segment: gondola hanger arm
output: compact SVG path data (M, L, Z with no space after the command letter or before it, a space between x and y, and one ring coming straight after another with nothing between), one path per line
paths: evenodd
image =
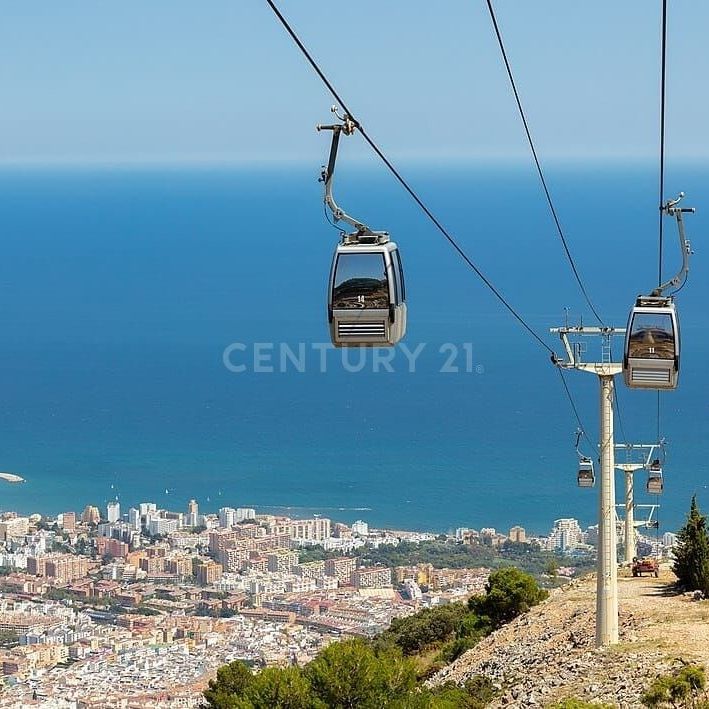
M689 240L686 238L682 214L685 213L694 213L696 208L681 207L677 206L684 196L684 192L680 192L678 197L673 200L668 200L661 208L662 212L669 216L674 216L677 222L680 245L680 249L682 254L682 264L680 269L676 275L662 284L652 291L652 297L662 297L664 291L672 287L676 287L680 285L683 279L687 277L689 270L689 258L692 252Z
M343 122L329 125L317 124L316 131L328 130L333 132L328 162L327 166L322 169L320 181L324 183L325 189L324 199L333 216L334 222L343 221L355 229L358 235L369 235L373 234L368 226L350 216L338 206L332 194L332 190L339 144L340 134L352 135L356 129L357 123L345 112L341 117L337 112L337 106L332 106L331 111Z

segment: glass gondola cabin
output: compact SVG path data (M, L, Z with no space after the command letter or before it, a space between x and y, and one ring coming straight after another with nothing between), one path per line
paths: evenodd
M407 313L405 299L405 284L399 251L395 243L390 241L383 243L364 243L360 240L356 243L340 243L335 252L331 268L328 301L328 316L332 343L337 347L385 347L395 345L405 334Z
M662 494L664 486L662 468L659 459L654 459L650 465L648 471L648 478L646 487L648 494Z
M577 482L579 487L585 488L589 488L593 487L595 483L595 479L593 463L589 458L583 457L579 462L579 467L577 475Z
M680 345L679 326L675 306L671 298L640 296L630 314L626 333L623 372L626 385L632 388L658 389L672 389L677 388L680 358Z

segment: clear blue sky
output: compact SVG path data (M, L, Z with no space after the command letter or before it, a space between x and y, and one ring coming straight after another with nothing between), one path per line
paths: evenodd
M321 159L323 138L314 132L314 123L327 120L332 99L303 60L263 0L150 0L42 3L5 3L0 31L0 160L240 160ZM492 158L527 157L527 149L483 0L406 0L360 0L354 3L282 0L279 5L372 136L395 158ZM495 6L539 151L543 158L656 157L658 136L660 0L572 2L568 0L497 0ZM704 0L670 0L668 157L708 156L709 100L705 88L709 65L709 4Z

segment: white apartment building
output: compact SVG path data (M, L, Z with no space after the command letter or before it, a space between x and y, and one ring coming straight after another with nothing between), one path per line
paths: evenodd
M112 501L107 504L107 519L109 523L114 523L120 520L120 503L117 501Z
M236 509L229 507L224 507L219 509L218 513L219 517L219 527L222 528L228 529L233 526L236 522Z
M139 504L139 509L141 517L145 517L150 514L153 514L157 512L157 505L154 503L147 502L143 502Z
M247 520L251 520L256 518L256 514L255 509L251 508L236 508L235 519L237 523Z
M150 517L147 527L148 527L148 532L152 535L157 535L170 534L178 529L178 519L170 519Z
M358 520L353 523L351 528L352 534L363 536L368 536L369 532L368 522Z
M129 509L128 516L128 524L131 530L140 532L141 528L141 515L139 509L133 507Z
M549 548L564 551L568 549L573 549L584 543L584 535L577 520L573 518L563 518L555 520L553 528L549 536Z

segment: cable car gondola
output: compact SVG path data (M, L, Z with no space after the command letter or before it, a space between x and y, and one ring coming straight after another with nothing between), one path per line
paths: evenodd
M577 483L580 488L589 488L594 487L595 483L594 465L590 458L582 454L579 448L582 435L584 435L583 429L579 428L576 432L576 450L579 460L577 475Z
M627 385L634 388L663 389L672 389L677 388L680 357L680 343L678 319L675 305L671 297L639 296L634 307L631 311L626 332L626 354L624 364L624 376Z
M648 478L646 487L648 494L661 494L664 489L662 468L659 459L655 459L649 466L648 471Z
M407 315L403 269L397 245L391 241L387 232L371 230L345 213L335 202L331 191L340 134L351 135L356 127L355 122L345 113L340 124L317 126L317 130L333 130L333 136L327 168L323 169L321 180L325 186L325 202L331 211L335 222L344 221L356 230L350 233L341 232L341 240L335 250L330 271L327 308L331 341L337 347L392 347L405 335ZM331 111L337 115L337 110L334 106Z
M406 324L405 290L402 267L397 245L386 237L373 238L369 241L360 236L356 243L347 243L346 238L336 248L331 269L328 304L328 316L332 341L335 346L393 346L404 336Z
M579 487L586 488L594 487L595 483L595 477L593 463L589 457L582 456L579 462L577 477L577 482Z
M668 201L663 208L663 213L676 217L683 259L682 267L674 277L657 288L648 296L639 296L630 313L626 330L623 369L625 384L630 387L658 390L677 388L680 363L680 336L677 312L672 295L666 296L662 293L670 287L678 287L687 276L689 267L690 244L685 236L682 214L686 212L694 212L694 208L681 208L675 205L685 196L681 193L677 199Z

